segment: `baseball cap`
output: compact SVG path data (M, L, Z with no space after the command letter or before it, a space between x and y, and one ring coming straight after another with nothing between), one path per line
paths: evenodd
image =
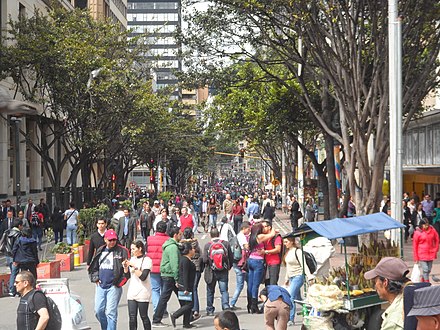
M104 238L108 240L117 239L118 239L118 237L115 231L111 229L105 232Z
M154 204L159 204L159 202L160 201L156 200L155 199Z
M414 303L412 308L408 314L408 316L427 316L436 315L440 314L440 286L429 286L427 287L421 288L414 291Z
M393 257L383 257L379 262L374 269L369 271L364 274L365 279L370 280L378 276L392 280L400 280L404 279L409 272L408 267L404 261L399 258Z

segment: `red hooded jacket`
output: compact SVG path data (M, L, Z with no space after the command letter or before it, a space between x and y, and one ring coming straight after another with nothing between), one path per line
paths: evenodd
M153 236L149 236L147 239L147 255L152 261L153 267L152 265L151 273L160 273L160 265L162 257L162 251L163 253L162 247L163 243L169 239L170 237L165 233L155 232L157 233Z
M420 261L432 261L437 258L437 254L439 247L439 237L437 231L431 226L429 226L428 230L423 230L419 228L414 232L413 241L413 254L415 262Z

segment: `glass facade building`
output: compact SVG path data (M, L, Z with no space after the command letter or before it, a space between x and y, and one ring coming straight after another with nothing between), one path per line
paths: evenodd
M132 35L147 33L148 35L147 41L151 46L149 51L146 55L151 62L154 69L153 76L153 88L158 89L172 85L176 85L176 89L173 94L173 98L178 98L180 94L177 88L178 81L173 72L181 70L181 61L179 60L180 46L177 42L174 36L177 31L181 26L181 1L159 0L128 0L127 13L128 28L132 30Z

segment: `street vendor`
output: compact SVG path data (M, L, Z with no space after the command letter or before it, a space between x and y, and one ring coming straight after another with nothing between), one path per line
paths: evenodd
M409 272L408 267L404 261L399 258L391 257L386 257L381 259L375 268L369 271L364 274L365 279L369 280L373 280L377 293L381 299L388 301L390 305L384 312L382 315L383 322L382 323L381 330L396 330L404 328L403 288L404 289L406 283L410 280L406 277Z

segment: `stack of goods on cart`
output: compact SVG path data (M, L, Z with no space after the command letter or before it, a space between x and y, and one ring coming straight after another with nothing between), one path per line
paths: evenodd
M304 321L303 323L307 329L333 330L333 311L339 312L343 305L343 292L335 285L329 285L315 284L309 287L307 294L307 301L312 307L307 316L304 316Z
M383 257L399 257L399 250L397 246L389 241L384 242L382 241L371 241L368 247L363 243L358 253L352 253L348 261L348 277L345 266L334 268L329 272L329 276L323 279L320 284L332 285L333 284L338 286L342 291L344 295L347 295L347 280L350 287L350 296L358 296L375 292L372 281L367 281L364 277L364 273L374 268Z

